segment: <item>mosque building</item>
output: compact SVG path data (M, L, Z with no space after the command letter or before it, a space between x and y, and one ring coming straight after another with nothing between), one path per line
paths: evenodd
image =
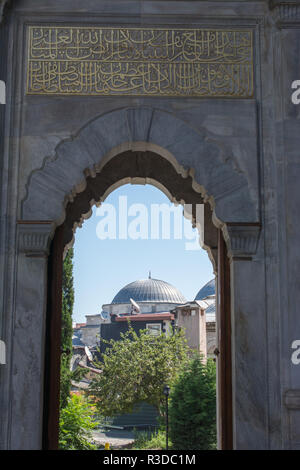
M80 324L74 329L73 346L87 346L92 350L99 346L102 353L105 348L101 343L101 337L105 340L114 339L119 339L121 332L127 331L129 318L134 330L148 329L150 334L156 335L162 332L168 333L176 327L184 328L189 345L206 356L213 357L213 352L215 348L215 279L211 280L200 289L193 301L188 302L178 288L163 280L153 279L150 273L148 279L137 280L128 284L117 293L110 304L103 304L101 314L86 315L86 324Z
M131 283L122 288L116 295L110 304L104 304L102 307L103 313L112 315L113 314L130 314L132 309L131 299L138 303L140 308L140 313L155 313L168 312L177 305L185 303L186 300L182 294L177 288L166 282L161 280L153 279L150 272L148 279L138 280Z
M121 334L128 330L128 318L132 328L137 332L142 329L147 329L151 335L158 335L163 332L168 334L176 328L184 328L188 344L192 348L197 350L206 357L214 357L213 352L216 346L215 321L215 279L209 282L199 290L194 300L188 302L177 288L162 280L153 279L149 273L148 279L137 280L125 286L116 294L111 303L103 305L101 314L86 315L86 324L77 324L73 331L73 355L70 368L74 370L78 367L84 368L86 373L79 383L72 382L73 390L86 390L93 376L102 372L93 368L93 359L99 352L103 354L108 344L101 340L119 339ZM116 426L124 428L136 428L141 427L148 428L157 426L157 412L153 406L143 402L133 408L133 412L108 418L106 426Z

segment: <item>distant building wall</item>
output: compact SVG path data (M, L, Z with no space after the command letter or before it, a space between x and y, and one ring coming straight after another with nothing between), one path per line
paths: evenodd
M101 327L100 352L103 354L108 346L107 344L101 340L103 339L107 341L111 339L115 340L119 340L121 333L125 333L128 329L128 325L127 320L123 322L113 322L109 324L102 324ZM166 331L166 332L170 330L170 321L154 320L138 321L132 321L131 326L137 334L140 330L146 329L148 325L161 324L161 332Z
M216 323L214 322L207 322L206 324L206 328L207 348L207 357L213 358L215 357L214 353L216 346Z
M86 326L81 328L81 334L82 332L81 338L82 342L89 347L91 347L96 346L99 342L100 329L100 325L92 325L90 326Z
M184 329L188 344L191 348L197 350L206 357L207 356L206 333L206 322L205 311L200 309L199 307L189 307L183 308L177 307L177 327Z
M171 303L147 302L139 302L138 304L140 308L141 313L150 313L167 312L175 308L178 304ZM131 310L131 303L123 303L121 304L104 304L102 307L103 311L105 312L117 314L130 314Z

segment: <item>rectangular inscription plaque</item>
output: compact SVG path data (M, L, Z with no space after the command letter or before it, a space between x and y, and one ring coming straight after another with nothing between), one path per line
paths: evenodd
M29 26L28 51L28 69L27 94L80 95L95 95L110 96L117 95L150 96L232 97L248 98L253 96L253 54L252 31L243 30L137 28L53 26Z

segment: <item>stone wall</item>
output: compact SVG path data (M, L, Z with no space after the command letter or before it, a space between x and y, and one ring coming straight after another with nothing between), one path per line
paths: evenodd
M96 177L108 162L123 152L152 152L169 162L183 181L191 181L192 188L212 207L214 224L223 231L231 261L233 400L234 449L300 448L300 366L291 362L292 342L300 338L298 307L300 299L299 271L300 267L299 232L299 107L291 102L291 82L299 78L300 5L298 1L189 1L85 0L21 0L10 2L0 34L6 29L6 46L1 48L0 78L7 81L7 101L1 141L1 218L0 281L1 304L0 319L1 337L7 345L7 365L0 365L0 447L4 449L37 449L42 447L45 316L47 301L47 256L55 229L64 219L67 204L83 192L88 178ZM210 28L251 30L253 37L253 93L252 97L114 96L90 96L36 95L27 93L27 42L29 24L123 25L127 27ZM167 192L157 172L153 177L127 174L127 182L151 182ZM176 199L177 189L169 196Z

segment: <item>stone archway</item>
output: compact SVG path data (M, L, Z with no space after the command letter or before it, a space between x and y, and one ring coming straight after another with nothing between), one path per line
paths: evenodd
M147 107L119 109L96 118L83 127L76 136L59 144L53 157L46 157L42 168L33 172L27 187L27 194L22 205L22 220L53 220L57 225L64 220L64 208L69 200L84 189L86 176L96 174L111 157L126 151L152 151L162 156L172 163L178 173L193 178L193 185L211 205L216 219L226 223L248 223L259 222L259 203L258 196L248 180L230 157L221 147L207 138L204 133L194 129L182 120L169 113ZM53 198L49 206L49 192Z
M232 417L231 356L230 305L230 297L229 262L225 244L221 231L212 224L212 212L208 202L204 203L203 198L199 192L193 188L193 178L186 174L179 174L169 160L153 152L147 151L133 151L129 150L121 153L111 158L102 166L100 171L86 177L84 189L68 201L65 210L66 216L64 222L56 229L54 238L51 244L48 271L48 290L46 352L44 408L44 449L56 449L58 444L60 360L60 349L62 282L62 264L64 251L74 240L73 236L77 226L81 226L82 222L91 215L91 208L94 204L99 205L115 189L124 184L152 184L164 192L172 202L188 205L188 216L192 223L196 224L197 204L204 204L204 224L202 236L202 246L206 249L213 264L217 280L217 290L222 298L218 308L222 327L222 339L218 343L220 353L217 357L219 387L218 388L219 444L222 449L232 449Z
M30 436L15 437L14 448L40 448L43 420L43 388L45 337L47 302L47 259L55 229L65 221L66 233L60 232L60 247L72 237L72 229L89 210L92 204L99 201L121 178L113 162L118 158L125 162L123 178L155 181L164 188L177 200L194 197L210 206L214 223L223 233L231 263L231 303L230 307L232 317L233 373L232 378L234 447L240 447L239 443L248 433L248 427L240 436L239 429L245 427L243 396L252 386L253 392L250 396L250 407L251 411L259 399L254 381L249 380L249 372L243 365L246 356L240 354L244 344L239 332L240 318L244 321L245 309L251 308L248 297L243 294L243 280L254 273L257 268L251 261L257 250L260 230L258 196L249 181L232 160L218 145L206 138L205 134L195 130L172 114L145 107L121 109L98 117L87 124L76 136L58 145L54 157L45 157L41 168L33 172L27 185L27 194L22 203L21 219L18 224L19 256L17 279L17 295L18 327L15 331L16 345L13 361L19 371L15 377L15 394L20 404L15 407L12 418L13 422L32 429ZM100 195L96 185L106 167L110 169L105 181L106 189ZM149 163L155 158L165 167L168 181L172 180L173 186L164 181L164 170L158 175L159 165ZM29 381L35 398L29 398L25 405L21 406ZM252 361L254 352L250 346L246 354ZM216 249L212 246L213 233L207 233L211 240L206 245ZM30 357L23 354L29 347L31 351ZM20 373L20 363L23 370L30 371L25 374ZM254 368L256 376L264 372ZM78 210L75 204L80 201ZM120 160L118 170L122 168ZM180 185L185 181L187 185Z
M166 1L141 2L137 0L108 2L104 0L64 1L0 0L0 77L6 84L6 105L0 108L1 231L0 236L0 335L6 346L6 365L0 364L0 447L4 449L37 449L41 447L44 339L46 307L47 267L50 244L57 227L63 223L68 202L85 188L86 175L95 174L108 159L126 151L149 151L173 160L175 169L186 171L200 187L200 193L213 210L214 223L221 228L229 254L231 290L233 425L233 447L239 449L261 449L300 448L300 382L299 365L292 362L293 346L299 339L299 315L300 289L298 280L300 268L299 243L299 113L293 99L297 91L290 88L299 78L300 5L298 0L242 1L238 2L180 1L172 2L172 10ZM212 90L208 86L211 81L204 76L204 93L193 95L194 86L185 82L185 73L178 75L178 85L168 96L168 79L162 94L156 84L152 93L139 81L146 94L136 94L131 84L128 94L116 89L120 81L95 94L92 79L82 95L70 72L62 89L57 88L58 73L53 74L54 89L50 90L41 66L37 63L37 94L31 94L32 87L28 87L29 54L30 28L67 28L127 29L185 31L207 31L208 39L217 28L225 37L229 31L229 55L220 53L220 61L213 66ZM224 73L218 74L219 66L226 71L233 44L230 37L237 29L251 39L251 47L240 63L243 71L245 60L251 67L246 93ZM87 58L78 56L79 62L84 66ZM213 49L218 57L220 49L214 45ZM174 56L166 53L171 64ZM158 45L169 44L163 39ZM66 35L62 33L63 48Z

